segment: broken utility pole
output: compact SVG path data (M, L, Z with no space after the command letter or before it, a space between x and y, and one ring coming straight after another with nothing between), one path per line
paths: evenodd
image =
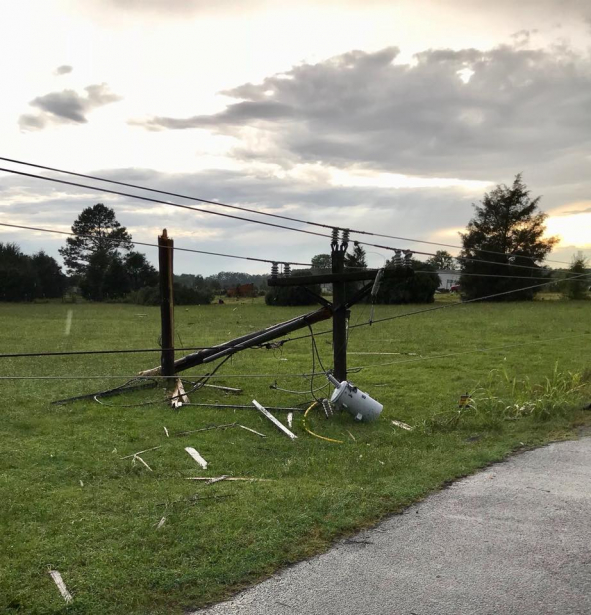
M159 268L161 315L161 344L162 350L161 357L161 375L169 377L167 384L173 387L175 382L174 377L175 373L174 362L174 309L173 286L173 252L174 242L167 234L167 230L163 229L162 235L158 236L159 256Z
M333 283L333 351L334 361L333 372L338 381L347 380L347 327L349 312L346 305L346 285L343 279L345 255L348 247L348 233L344 233L340 245L338 238L338 232L335 228L333 232L333 238L331 244L332 272L337 278Z
M333 284L333 304L322 297L312 293L323 306L319 309L267 328L188 355L175 361L172 366L172 374L200 365L214 361L246 349L260 346L302 328L309 327L318 322L333 318L333 335L334 375L339 381L347 380L347 324L350 307L371 293L375 278L406 280L413 275L412 269L403 262L398 249L393 262L394 266L382 269L345 270L344 261L350 233L344 229L339 243L339 229L334 229L331 246L332 252L332 272L290 277L289 272L279 277L277 263L273 264L272 275L267 281L269 287L305 286L327 283ZM347 299L346 294L346 282L363 281L368 282ZM165 364L140 372L140 376L166 375ZM410 252L405 253L410 259Z

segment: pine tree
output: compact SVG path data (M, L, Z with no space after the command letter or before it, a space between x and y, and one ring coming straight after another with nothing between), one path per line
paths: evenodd
M518 173L511 187L498 184L490 193L486 193L480 205L474 205L475 215L468 225L465 233L461 234L463 245L462 257L475 260L463 260L460 282L462 298L471 299L507 292L495 300L532 300L536 292L536 288L512 292L544 282L538 279L530 281L526 278L538 278L548 274L541 264L559 238L544 238L546 214L540 211L538 205L541 197L530 199L530 193ZM490 277L474 274L486 274Z

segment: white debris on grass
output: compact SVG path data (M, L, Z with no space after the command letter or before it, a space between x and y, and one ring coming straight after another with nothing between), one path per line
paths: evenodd
M185 447L185 451L204 469L208 468L208 463L198 452L195 448L191 447Z

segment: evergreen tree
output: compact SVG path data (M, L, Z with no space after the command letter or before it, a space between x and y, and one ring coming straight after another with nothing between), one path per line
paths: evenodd
M557 242L558 238L544 238L546 214L538 210L538 204L541 197L530 199L530 193L518 173L511 187L499 184L490 193L486 193L480 205L474 205L475 215L468 225L465 233L461 234L463 245L461 256L478 262L463 260L460 282L462 298L472 299L509 291L513 291L542 282L538 280L519 279L530 277L538 278L547 273L540 264ZM501 295L495 300L531 300L536 293L536 288ZM468 274L487 274L494 277L483 277Z
M100 203L84 209L71 227L74 237L66 238L66 246L59 251L70 274L84 275L93 255L101 252L106 256L112 256L120 250L130 251L133 247L132 238L127 231L116 219L114 210Z
M115 259L120 258L119 251L130 251L133 247L132 238L125 228L116 219L114 210L99 203L91 207L85 208L72 225L73 237L66 238L66 247L59 249L69 273L75 275L80 281L80 287L87 298L100 301L104 298L107 291L105 287L105 277L110 266L117 267L114 263Z

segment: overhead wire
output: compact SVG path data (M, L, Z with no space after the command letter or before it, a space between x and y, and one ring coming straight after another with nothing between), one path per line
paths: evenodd
M469 354L499 351L525 346L557 341L561 341L569 339L579 339L583 336L590 336L591 332L584 332L573 335L556 337L505 345L474 349L436 355L415 357L411 359L406 359L362 366L356 366L353 368L365 370L393 365L411 363L429 360L441 359Z
M286 264L310 267L311 263L306 263L263 258L214 252L174 246L161 246L157 244L132 240L133 245L170 249L179 251L202 254L221 257L261 262L271 264L275 263ZM39 232L44 232L86 238L97 238L93 235L76 234L72 232L46 228L21 225L0 222L0 226L24 229ZM104 240L121 243L121 239L115 238L104 237Z
M285 230L326 238L333 239L332 234L321 233L304 229L291 227L285 225L257 220L251 218L194 207L187 205L125 192L113 190L106 188L44 176L6 168L0 166L0 171L60 184L72 186L125 197L189 210L223 217ZM456 259L468 262L476 262L512 267L518 269L527 269L539 271L540 267L535 266L519 265L512 263L498 263L470 257L457 256ZM391 251L405 251L400 248L361 241L356 241L357 244L369 246ZM414 254L426 256L437 256L433 253L413 250ZM260 260L264 262L284 262L270 259L255 259L251 256L248 260ZM68 234L62 230L61 234ZM143 245L139 241L137 245Z
M372 322L366 322L349 326L350 329L366 326L373 324L429 312L461 306L502 296L513 293L554 284L558 280L552 280L543 283L496 293L456 303L450 303L432 307L426 309L413 311L373 320ZM284 344L290 342L309 338L311 334L305 334L300 336L291 337L280 341ZM578 275L560 280L562 282L579 279L589 274L578 274ZM332 329L328 329L313 333L317 336L332 333Z
M419 357L386 363L352 367L347 371L356 372L396 364L404 364L426 360L432 360L454 356L477 353L492 352L543 343L573 339L581 339L581 336L590 336L591 332L580 332L573 335L548 338L513 344L484 348L480 348L438 355ZM167 376L149 376L105 375L79 376L69 375L65 376L0 376L0 381L5 380L88 380L111 379L142 380L167 379ZM208 378L244 378L249 379L274 378L277 374L227 374L219 375L209 375ZM323 371L313 373L307 372L296 374L283 374L280 378L305 378L327 374Z
M456 249L464 249L460 246L426 240L392 235L357 229L348 229L331 224L327 224L250 208L202 198L175 192L167 191L98 176L71 171L1 156L0 160L11 163L92 180L141 190L153 193L162 194L193 201L274 218L329 229L335 228L341 231L348 230L352 233L392 239L414 243L419 243ZM479 252L506 256L517 256L534 259L533 255L516 254L492 250L480 249ZM545 259L549 262L564 264L571 264L564 261Z

